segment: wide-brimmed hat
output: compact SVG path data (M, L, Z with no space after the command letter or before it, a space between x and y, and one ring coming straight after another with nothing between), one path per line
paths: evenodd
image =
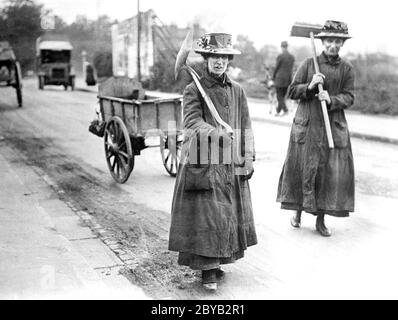
M240 51L232 48L232 35L225 33L207 33L197 41L199 48L195 49L194 51L201 54L206 53L210 54L229 55L237 55L242 53Z
M346 39L350 39L351 37L348 33L348 28L346 23L338 21L328 20L327 20L320 33L317 34L313 37L317 38L321 38L319 39L331 37Z

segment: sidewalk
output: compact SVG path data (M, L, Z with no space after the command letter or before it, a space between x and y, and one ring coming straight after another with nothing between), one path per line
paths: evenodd
M139 300L148 299L140 288L134 286L123 276L119 274L119 270L124 266L123 262L91 231L69 206L60 200L55 192L49 185L50 179L45 176L39 176L32 168L21 162L16 153L5 145L4 138L0 137L0 299L135 299Z
M367 115L354 111L346 110L346 116L351 137L353 137L387 143L398 144L398 116L372 115ZM248 101L251 118L255 121L260 121L283 125L291 127L295 112L295 107L288 115L280 117L269 113L269 105L266 100L249 98ZM289 105L293 105L292 101L288 101Z

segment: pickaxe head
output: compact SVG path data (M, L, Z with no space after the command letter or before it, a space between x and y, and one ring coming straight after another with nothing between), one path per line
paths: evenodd
M321 32L323 26L318 24L314 24L302 23L296 22L292 27L291 32L291 36L294 37L304 37L309 38L311 32L315 35Z
M186 64L188 56L192 48L193 40L193 35L191 30L190 30L181 46L181 47L177 55L175 66L175 79L177 80L179 74L181 70Z

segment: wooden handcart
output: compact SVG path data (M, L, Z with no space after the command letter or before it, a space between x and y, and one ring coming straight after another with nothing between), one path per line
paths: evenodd
M106 160L110 172L115 181L122 184L127 181L134 167L135 156L139 155L143 149L151 147L160 147L161 158L164 166L169 175L175 177L179 166L183 136L182 131L182 97L178 95L163 97L147 96L140 83L125 77L112 77L99 86L99 94L100 112L105 130L103 136ZM159 137L159 145L146 145L145 140L150 137Z
M16 89L16 96L19 107L22 107L22 75L20 65L16 58L14 52L8 42L4 41L0 41L0 84L5 84L5 86L10 86Z

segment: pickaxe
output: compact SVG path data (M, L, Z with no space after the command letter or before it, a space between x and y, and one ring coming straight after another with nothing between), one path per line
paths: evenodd
M315 70L315 73L319 73L319 65L318 65L316 49L314 39L314 35L321 31L322 27L321 25L300 23L295 23L291 30L291 36L298 37L306 37L311 39L311 43ZM328 115L326 103L325 101L321 101L322 110L324 121L328 142L329 148L332 149L334 148L334 144ZM318 88L319 92L323 91L323 85L318 83Z

